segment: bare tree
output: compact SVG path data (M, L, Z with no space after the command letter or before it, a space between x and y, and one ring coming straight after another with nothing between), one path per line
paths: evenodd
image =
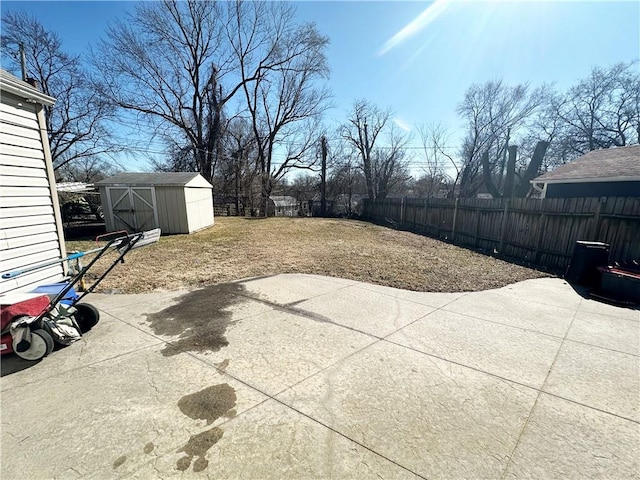
M310 153L315 147L319 131L319 118L329 105L329 92L323 85L329 74L326 51L329 42L327 37L320 35L313 24L296 25L294 7L285 3L263 3L255 2L249 10L236 3L235 22L227 32L237 59L247 108L257 148L257 158L262 182L262 199L261 212L266 215L268 199L275 182L293 168L311 168Z
M371 161L374 184L374 194L376 199L382 199L406 186L407 181L411 179L411 175L409 174L405 148L411 139L410 135L401 133L392 125L387 132L387 141L384 147L379 146L374 149L371 156Z
M419 128L419 133L423 150L425 166L423 168L424 175L419 180L420 194L429 197L433 197L440 191L442 187L446 187L448 197L452 197L455 193L462 171L462 167L459 160L454 155L449 144L451 143L451 135L442 124L436 124L432 125L425 125Z
M470 196L476 193L483 180L492 195L499 196L504 182L504 176L507 166L509 146L520 139L527 126L527 122L540 104L545 87L531 91L528 85L507 86L501 81L492 81L481 85L473 84L467 91L463 100L458 106L458 112L466 123L467 133L464 139L461 152L464 162L461 174L460 196ZM494 176L497 178L497 186L486 181Z
M570 88L566 95L554 104L559 116L566 125L566 139L569 146L577 156L592 150L614 146L623 146L640 141L640 76L636 63L618 63L609 68L595 67L587 78Z
M365 100L358 100L354 104L347 120L345 124L340 127L340 136L344 140L356 150L360 160L360 167L364 174L367 191L368 200L376 200L376 182L374 177L372 153L377 145L377 142L381 134L390 120L392 115L390 110L382 110Z
M197 171L210 181L213 177L219 152L223 110L226 104L242 86L239 82L230 81L226 89L224 84L233 69L233 58L222 36L226 9L219 2L181 2L167 0L157 3L143 2L123 21L118 21L109 27L105 39L101 41L92 59L103 76L96 85L97 89L116 106L146 118L173 146L172 151L193 158L188 164L197 166Z
M24 46L27 75L37 81L43 93L56 98L56 103L50 107L45 107L46 122L53 163L56 170L68 165L90 158L89 163L95 161L95 157L104 153L114 152L119 149L109 144L109 132L106 123L113 111L91 87L90 79L83 67L80 57L64 52L60 38L57 33L47 30L36 18L25 13L3 12L1 38L3 57L8 63L5 67L17 74L21 71L20 56L16 54L19 43Z
M57 181L68 181L75 182L94 183L117 173L119 168L106 161L99 156L86 156L75 160L77 161L67 163L60 167L56 172Z

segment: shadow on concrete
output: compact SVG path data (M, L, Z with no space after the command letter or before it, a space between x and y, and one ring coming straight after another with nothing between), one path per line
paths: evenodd
M0 362L0 378L29 368L37 364L43 360L33 361L28 361L21 358L14 354L8 354L5 356L3 356Z
M608 304L613 306L625 308L633 310L640 310L640 305L634 301L622 296L615 295L610 292L606 292L597 287L593 287L583 286L573 283L567 281L574 291L583 298L597 301Z

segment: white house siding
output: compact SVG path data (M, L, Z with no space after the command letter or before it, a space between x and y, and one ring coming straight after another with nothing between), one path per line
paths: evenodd
M50 179L52 170L45 160L45 150L48 146L43 146L39 122L44 119L40 104L31 103L2 89L0 106L0 272L6 272L31 266L38 263L61 258L65 248L61 245L54 207L58 199L53 197ZM58 281L63 277L63 268L61 263L8 280L0 280L0 294L15 290L25 290L43 283Z
M212 192L211 188L185 188L185 194L186 206L189 229L188 232L191 233L208 227L214 224L213 205Z

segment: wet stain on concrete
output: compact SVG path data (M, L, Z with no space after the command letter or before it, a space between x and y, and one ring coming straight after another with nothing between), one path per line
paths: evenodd
M226 372L226 370L229 364L229 359L225 359L223 362L214 364L218 370L223 371L221 372Z
M206 452L222 438L223 434L223 430L218 427L214 427L199 434L191 436L187 444L178 451L178 453L183 452L187 455L181 458L177 461L176 468L181 471L188 469L194 457L198 457L194 463L193 472L199 472L203 470L208 466L208 462L205 457Z
M183 397L178 401L178 406L185 415L195 420L204 419L209 426L214 420L226 415L229 411L235 407L237 398L235 391L232 387L227 384L218 384L204 389L198 392Z
M145 454L149 454L150 453L154 450L155 446L153 443L154 442L148 442L144 447L143 451Z
M235 407L237 398L234 389L227 384L217 384L192 394L186 395L179 400L178 406L185 415L195 420L205 419L208 426L218 418L223 417L231 418L237 414ZM176 452L187 454L176 461L176 470L185 471L191 466L193 459L197 457L193 465L193 472L200 472L206 469L209 463L205 456L207 451L223 437L223 430L217 426L198 434L192 435L184 446Z
M179 336L178 340L174 341L162 350L163 355L170 356L186 351L217 351L229 344L225 336L226 329L231 320L231 312L226 311L230 306L243 301L244 286L236 283L228 283L209 286L189 293L180 298L179 302L161 311L147 316L147 320L157 335Z
M127 457L124 455L115 460L113 464L113 468L116 469L126 462Z

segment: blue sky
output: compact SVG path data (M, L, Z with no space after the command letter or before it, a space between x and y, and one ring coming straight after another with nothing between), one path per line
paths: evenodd
M348 109L355 99L365 98L382 107L391 106L399 123L411 131L421 124L441 122L457 132L461 125L454 109L471 84L501 78L510 84L529 82L535 86L552 81L562 90L589 74L592 66L608 66L621 61L627 62L640 58L640 1L479 1L438 0L434 2L362 2L297 2L299 20L316 22L319 30L332 40L328 55L332 71L330 85L333 91L335 108L328 113L328 122L335 124L343 120ZM129 2L20 2L2 1L1 10L19 10L31 12L48 28L61 34L66 50L82 53L102 35L108 22L120 17L135 5Z

